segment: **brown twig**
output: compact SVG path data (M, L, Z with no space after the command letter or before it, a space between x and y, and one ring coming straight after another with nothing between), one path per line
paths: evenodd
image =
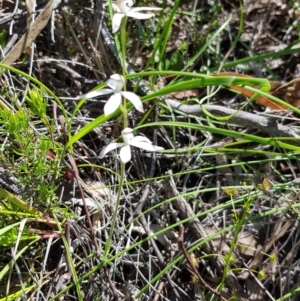
M194 264L193 264L189 254L187 252L184 245L184 227L182 226L180 226L179 231L178 243L179 247L182 251L189 265L193 272L197 277L198 279L206 289L210 291L224 301L228 301L227 299L222 296L220 292L219 292L214 288L207 283L202 277L196 268Z
M114 284L111 280L110 276L106 267L104 267L104 272L108 282L111 288L114 298L115 301L119 301L118 293L117 292L116 288Z

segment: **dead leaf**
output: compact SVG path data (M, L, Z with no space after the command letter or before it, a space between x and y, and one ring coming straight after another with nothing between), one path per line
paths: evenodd
M296 78L288 83L283 83L275 81L270 81L271 88L269 94L279 98L294 106L300 106L300 78ZM288 108L285 106L277 103L271 100L264 96L260 95L254 100L259 104L274 110L285 110ZM244 87L233 85L228 85L228 88L232 90L240 93L250 98L254 96L255 93L251 91ZM230 72L221 72L223 73L214 74L214 76L227 76L225 75L234 76L245 77L252 78L247 75Z
M44 28L47 24L51 16L53 8L57 4L57 0L50 0L49 2L44 9L39 15L34 22L31 23L27 31L22 37L20 40L5 57L2 63L3 63L9 66L15 62L21 55L32 43Z
M36 2L35 0L26 0L26 4L28 19L29 19L31 15L35 12Z

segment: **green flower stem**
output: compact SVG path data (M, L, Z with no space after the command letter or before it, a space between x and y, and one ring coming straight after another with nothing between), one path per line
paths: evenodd
M125 61L126 55L126 28L127 18L126 16L122 19L121 23L121 27L120 31L121 35L121 56L122 74L125 79L126 71L126 59ZM128 126L127 113L126 104L126 100L127 99L123 98L123 105L121 105L121 108L120 108L123 114L123 120L124 128L127 128ZM125 80L124 91L126 91L126 82Z
M121 162L121 166L120 181L118 189L117 198L115 206L115 208L112 221L108 239L106 240L105 249L105 256L106 258L110 250L110 243L112 240L112 238L114 230L117 217L118 209L119 208L121 195L122 187L124 181L125 167L125 163Z
M117 198L114 212L111 226L108 239L106 240L105 249L105 257L109 254L110 248L110 243L112 240L112 238L116 222L118 210L120 202L122 187L124 181L125 167L125 163L121 162L120 182L118 188ZM126 73L126 65L125 61L126 53L126 28L127 18L126 16L122 19L121 24L120 34L121 36L121 58L122 74L125 79ZM123 122L124 128L128 127L127 111L126 106L126 100L127 99L123 98L123 102L120 106L120 109L123 116ZM125 81L124 90L125 92L126 90L126 83Z
M122 54L121 60L122 70L122 74L124 77L125 79L126 71L126 59L125 61L126 55L126 28L127 18L128 17L124 16L121 22L120 34L121 36L121 56ZM126 85L124 86L125 90L126 90Z
M120 105L120 109L122 113L123 117L123 122L124 128L128 127L127 111L126 106L126 100L127 99L123 98L123 104Z

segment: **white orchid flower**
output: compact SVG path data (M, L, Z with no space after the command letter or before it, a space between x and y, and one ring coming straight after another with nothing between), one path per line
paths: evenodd
M122 96L131 102L138 111L144 112L142 103L139 97L134 93L126 91L122 91L125 84L125 80L123 76L118 74L114 74L106 81L107 86L111 88L109 89L96 90L80 96L80 98L91 98L99 96L113 93L113 95L109 98L104 107L104 112L105 116L109 115L119 108L121 104L122 100Z
M113 4L113 7L116 12L113 16L112 25L112 31L113 33L117 32L120 27L122 19L125 16L130 17L141 20L144 19L148 19L153 17L156 15L153 13L144 13L140 11L157 11L162 10L161 8L153 7L137 7L133 8L133 1L131 0L117 0L117 4Z
M131 159L131 151L130 147L132 146L140 148L150 152L160 151L164 150L164 148L157 146L153 145L151 141L147 138L142 136L134 136L133 131L131 128L125 128L122 132L123 143L117 143L115 142L111 143L105 147L103 149L100 153L100 158L102 158L109 152L118 148L121 148L120 153L120 158L123 163L128 163Z

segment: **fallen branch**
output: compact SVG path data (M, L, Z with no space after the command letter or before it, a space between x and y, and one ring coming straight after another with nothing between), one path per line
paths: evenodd
M274 118L276 117L267 117L261 116L243 111L239 111L222 106L214 105L203 105L203 111L199 105L186 105L172 99L165 99L166 103L175 109L186 114L191 115L205 115L204 110L217 117L224 117L232 115L232 116L228 121L235 124L242 126L246 128L251 128L258 129L267 134L271 137L285 137L300 138L300 131L295 127L288 126L282 125L278 123L278 119L283 117ZM298 141L290 141L290 143L296 144L300 143L299 139Z

